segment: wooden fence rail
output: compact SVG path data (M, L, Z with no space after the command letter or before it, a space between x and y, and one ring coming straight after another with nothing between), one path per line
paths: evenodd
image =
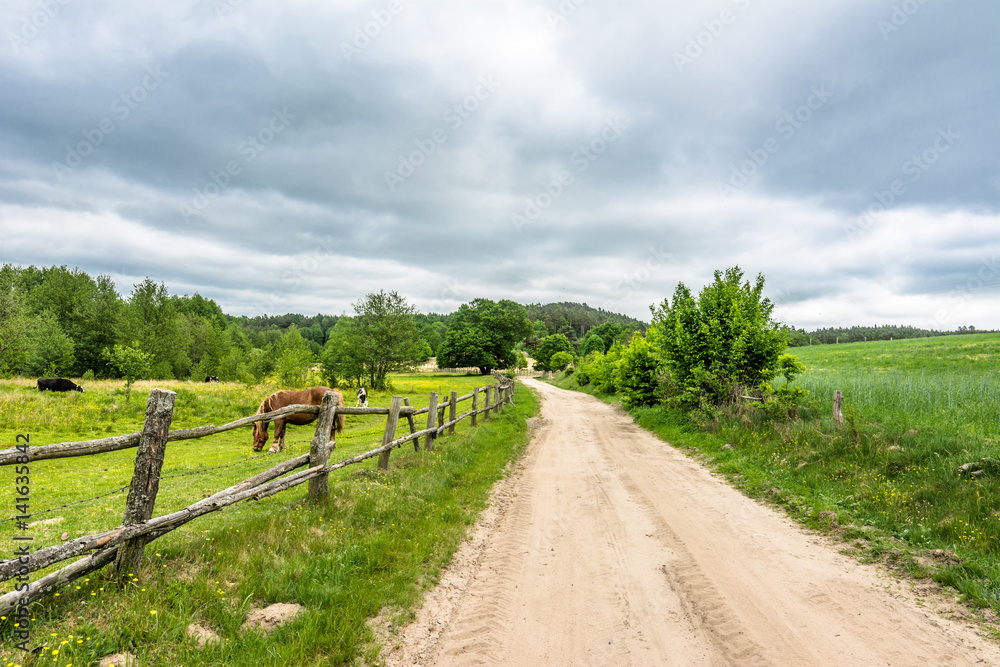
M0 562L0 581L26 577L30 573L91 551L98 551L0 597L0 614L7 614L19 606L28 604L115 560L117 576L122 577L139 571L144 545L196 518L245 500L259 500L306 482L310 483L308 498L316 500L327 494L328 473L379 456L379 468L387 467L391 450L412 441L418 450L421 437L425 439L425 450L432 449L434 439L470 416L474 425L478 414L487 417L491 411L499 411L504 403L512 403L513 381L498 375L496 387L486 386L460 398L453 391L444 407L450 407L449 423L437 418L437 393L431 393L428 407L418 410L404 404L403 398L394 397L390 408L352 408L336 406L331 392L326 395L322 406L291 406L272 412L244 418L221 427L209 426L167 432L172 414L174 393L156 389L150 393L146 424L141 433L78 443L62 443L29 449L30 461L107 452L137 446L136 469L122 526L97 534L89 535ZM211 435L294 412L314 412L320 415L309 453L288 460L175 512L153 518L152 513L167 441ZM381 446L330 465L330 434L337 414L386 414L387 422ZM410 433L397 439L395 434L400 416L407 416ZM455 417L456 404L472 398L472 410ZM416 431L413 416L428 413L427 428ZM483 407L477 405L481 389L487 397ZM4 457L10 450L0 451L0 465L7 464ZM303 466L308 469L282 477ZM490 402L491 389L495 391L496 401ZM134 437L135 443L123 444Z

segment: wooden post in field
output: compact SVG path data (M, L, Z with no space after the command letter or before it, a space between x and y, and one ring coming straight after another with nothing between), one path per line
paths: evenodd
M395 439L395 434L398 423L399 414L402 403L402 397L394 396L392 400L385 430L383 438L382 445L387 445ZM388 450L380 454L378 465L379 469L387 470L390 456L390 452Z
M329 461L330 448L328 446L336 421L337 403L336 396L332 391L328 391L324 395L317 421L316 429L310 447L309 467L326 466ZM310 501L317 501L326 497L328 490L328 475L324 473L308 481L308 497Z
M124 513L123 526L143 523L152 517L165 451L176 396L176 392L153 388L150 393L147 404L144 424L137 450L133 475ZM118 579L125 579L130 574L139 571L147 538L143 536L125 542L120 546L115 562L114 570Z
M494 411L495 413L499 414L502 404L502 388L498 383L494 388L495 392Z
M436 419L437 414L438 394L437 392L430 392L429 403L427 426L427 430L437 426ZM426 437L424 449L427 451L433 451L433 447L434 433L428 433Z
M477 414L479 393L480 389L476 387L473 392L472 403L472 408L471 423L474 428L477 424Z
M412 434L416 432L414 416L411 414L407 414L407 418L410 434ZM411 407L410 399L407 397L403 399L403 404L407 407ZM419 439L414 439L414 450L419 452Z
M451 391L449 405L449 422L454 422L456 418L457 402L457 391ZM449 435L454 434L455 426L453 423L449 428Z
M843 424L844 420L844 417L842 413L842 406L843 396L841 390L835 390L833 402L833 418L837 425Z
M484 417L484 421L489 419L489 417L491 410L491 385L487 385L483 387L485 394L485 405L483 415Z

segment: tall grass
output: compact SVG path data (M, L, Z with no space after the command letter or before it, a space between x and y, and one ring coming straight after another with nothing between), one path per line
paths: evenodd
M394 450L388 471L377 471L371 461L331 474L329 500L318 504L304 503L305 486L253 503L243 503L197 520L147 545L144 566L128 586L116 586L107 572L97 573L35 604L32 646L40 647L31 657L13 651L9 620L0 620L0 663L90 665L106 653L129 649L143 665L305 665L348 664L362 657L374 661L377 650L365 621L387 607L400 619L410 614L422 591L434 582L486 500L489 489L526 442L525 418L538 410L534 395L519 385L516 405L474 429L464 420L453 435L437 440L434 451ZM179 508L308 449L313 427L289 427L285 453L251 459L249 429L167 445L164 477L235 462L238 466L162 481L155 515ZM91 382L85 394L42 396L24 382L0 383L0 416L25 407L40 418L21 422L35 444L72 439L81 416L116 402L114 387ZM135 450L95 456L32 463L32 506L35 510L94 494L129 480ZM179 427L228 421L253 412L267 391L239 386L156 383L178 392ZM32 527L33 549L59 542L63 531L74 537L120 524L125 493L45 515L62 521ZM262 606L274 602L296 602L306 607L306 614L271 636L241 633L239 627L251 605ZM397 395L410 388L414 407L426 406L428 390L466 392L490 380L482 377L400 376L394 379ZM331 460L356 454L379 444L384 417L350 417ZM186 626L194 621L210 627L225 639L224 644L199 650L185 636ZM113 419L116 433L138 430L143 411L122 406ZM11 545L14 528L10 522L0 525L0 540ZM390 395L370 394L370 405L389 405ZM1 486L11 488L13 470L0 470L8 480Z

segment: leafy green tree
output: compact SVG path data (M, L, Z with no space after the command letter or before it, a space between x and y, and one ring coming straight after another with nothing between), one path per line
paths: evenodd
M116 344L112 349L106 348L102 353L111 367L115 369L126 381L126 403L129 403L131 388L135 381L149 375L151 368L152 355L133 347Z
M572 359L572 346L567 337L563 334L556 333L545 337L541 342L535 354L535 367L543 371L555 370L550 364L551 357L558 352L569 352Z
M556 371L561 371L571 364L573 361L573 356L570 352L560 351L555 353L549 358L548 365L551 370Z
M308 377L308 372L313 360L313 355L309 346L302 336L298 328L293 324L286 331L282 337L276 349L278 355L275 364L279 382L284 386L291 388L302 388Z
M118 340L124 303L117 291L111 277L103 273L97 278L93 295L90 301L82 307L82 330L74 334L69 333L75 341L76 349L77 368L84 372L91 370L99 377L109 377L114 372L100 352L106 348L112 348Z
M584 340L580 350L581 355L584 357L592 352L598 352L605 353L607 349L605 342L600 336L592 333L589 333Z
M617 389L626 408L655 405L658 401L658 375L661 367L655 351L645 336L637 333L622 352L615 370L617 378Z
M352 304L357 314L350 339L364 368L369 387L378 390L386 390L388 383L388 373L410 368L412 364L412 354L419 335L414 319L415 309L406 302L405 298L394 292L368 293L365 298Z
M29 348L23 365L20 369L21 373L31 376L60 376L71 374L75 366L74 345L72 340L63 330L53 313L47 310L34 318L29 339Z
M185 353L176 310L168 295L164 284L157 285L147 277L143 282L136 284L126 306L123 321L123 334L120 339L130 341L135 348L150 355L151 375L157 378L187 377L192 363Z
M523 306L509 300L493 301L481 298L462 305L452 318L444 341L438 349L437 363L440 368L459 367L478 367L481 374L488 374L495 369L513 368L517 361L515 346L531 334L531 326Z
M341 380L347 381L354 386L361 386L364 382L365 367L361 357L362 349L360 341L355 341L356 335L352 318L344 316L338 319L337 324L327 333L327 341L320 356L322 377L327 386L336 387Z
M15 372L22 365L29 346L29 338L31 330L31 321L24 300L24 293L18 282L17 269L6 263L0 270L0 375L6 376Z
M723 272L715 270L713 283L703 288L696 299L682 282L677 285L672 303L665 299L658 308L653 308L653 320L661 346L661 352L669 376L672 399L681 405L692 407L704 404L717 405L732 400L746 391L759 391L764 383L772 380L778 369L778 358L787 345L780 325L770 319L774 304L763 295L764 277L759 274L754 284L742 281L743 273L737 266Z

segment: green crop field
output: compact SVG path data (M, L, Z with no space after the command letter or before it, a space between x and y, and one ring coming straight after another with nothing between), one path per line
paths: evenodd
M193 521L147 545L143 568L126 585L113 582L108 567L32 605L31 655L14 650L12 619L0 619L0 664L95 665L104 654L129 650L145 665L202 665L217 664L306 665L346 664L377 651L365 621L386 609L400 619L411 613L421 591L433 583L485 502L489 489L526 442L525 418L538 409L534 395L518 384L516 404L474 429L465 419L453 435L437 439L434 452L416 452L408 445L393 452L388 471L377 471L374 459L331 473L329 501L313 505L305 502L306 484L258 502L244 502ZM84 393L40 393L28 380L1 380L0 385L0 423L4 424L2 448L13 447L16 434L30 434L31 446L98 438L141 430L147 392L154 386L178 392L172 429L224 423L255 413L261 400L276 388L224 383L139 382L126 405L120 382L89 382ZM31 528L21 532L9 518L16 516L13 465L0 469L7 498L0 497L0 540L13 555L15 535L30 535L32 550L120 525L135 454L133 449L107 454L32 462L30 468ZM314 425L288 427L285 452L273 455L253 454L249 427L201 439L168 443L154 517L183 507L308 450ZM393 377L393 394L408 397L414 407L426 407L429 392L464 394L493 380L481 376L407 375ZM307 607L304 616L267 637L238 630L249 609L274 602L296 602ZM380 416L349 416L331 463L379 446L386 419ZM225 642L199 650L184 634L190 622L211 627ZM391 394L369 393L369 405L389 405ZM419 415L416 429L425 427L427 415ZM34 580L66 562L30 576ZM345 391L345 403L354 406L354 397ZM0 590L13 590L14 581L7 581Z

